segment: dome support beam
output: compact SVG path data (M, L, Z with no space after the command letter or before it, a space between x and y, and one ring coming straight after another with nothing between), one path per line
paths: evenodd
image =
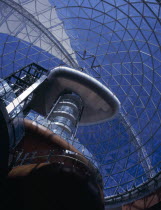
M79 68L77 63L71 56L67 51L61 44L53 34L39 21L31 14L21 6L15 2L14 1L6 0L1 0L1 2L2 2L10 7L20 14L28 20L34 25L44 34L48 37L48 38L56 47L63 55L72 67Z
M127 118L122 114L121 115L120 113L121 119L126 127L128 127L128 129L132 139L133 139L132 142L134 145L138 150L138 155L141 162L141 164L144 170L148 177L149 178L151 178L155 176L156 174L152 166L150 158L148 156L146 149L142 144L140 139L137 135L135 131L130 124Z

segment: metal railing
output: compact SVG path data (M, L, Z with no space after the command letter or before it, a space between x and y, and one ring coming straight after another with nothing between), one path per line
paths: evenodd
M80 175L85 176L83 175L88 175L92 177L101 188L103 188L103 184L102 177L97 167L89 160L82 155L68 150L64 150L64 151L58 149L54 149L56 150L44 151L25 152L22 150L18 151L14 151L14 153L10 155L10 169L17 166L32 164L49 163L53 163L58 164L61 166L59 167L64 166L69 168L73 168L79 171Z

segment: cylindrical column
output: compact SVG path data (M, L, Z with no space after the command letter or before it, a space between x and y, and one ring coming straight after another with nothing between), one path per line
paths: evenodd
M80 119L83 107L83 103L79 95L75 94L76 93L73 93L69 94L62 94L59 98L55 105L48 115L47 119L51 122L49 127L52 131L66 140L70 140L74 137L77 127L77 125Z

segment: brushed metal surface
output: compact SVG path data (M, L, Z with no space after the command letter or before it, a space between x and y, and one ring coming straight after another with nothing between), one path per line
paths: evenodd
M84 108L82 116L80 121L80 125L85 125L94 124L106 121L114 117L118 113L120 105L119 101L113 93L106 87L98 81L90 76L86 74L76 70L66 67L57 67L50 72L47 78L47 82L36 91L35 96L31 105L32 108L39 113L45 116L49 113L51 108L58 98L63 92L66 93L74 92L78 94L82 99L84 104Z

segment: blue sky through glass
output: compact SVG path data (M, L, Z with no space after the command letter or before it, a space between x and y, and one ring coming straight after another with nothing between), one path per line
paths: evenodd
M161 145L161 110L161 54L160 50L161 34L161 6L154 0L145 1L137 0L102 0L51 0L46 2L51 3L41 12L44 18L43 21L44 26L51 22L47 30L59 31L59 36L62 38L65 30L66 35L62 42L68 43L65 46L71 47L73 51L68 51L70 56L74 54L80 70L96 78L110 89L119 99L121 103L121 109L119 114L116 119L102 124L90 126L79 127L77 134L80 143L84 145L95 157L99 164L100 170L104 179L104 188L105 196L117 195L138 186L157 174L161 169L160 157ZM0 77L2 78L28 64L34 62L49 70L60 64L64 64L70 66L49 50L45 50L37 46L33 42L21 40L17 35L5 34L1 30L0 39ZM46 4L39 0L37 0L37 5L34 0L22 1L20 0L16 2L29 12L32 12L28 5L34 2L35 7L40 8ZM57 17L60 21L52 25L53 15L47 15L47 9L49 6L56 11ZM37 13L33 13L38 20L41 18ZM7 15L5 21L8 22ZM73 144L77 144L76 140Z

